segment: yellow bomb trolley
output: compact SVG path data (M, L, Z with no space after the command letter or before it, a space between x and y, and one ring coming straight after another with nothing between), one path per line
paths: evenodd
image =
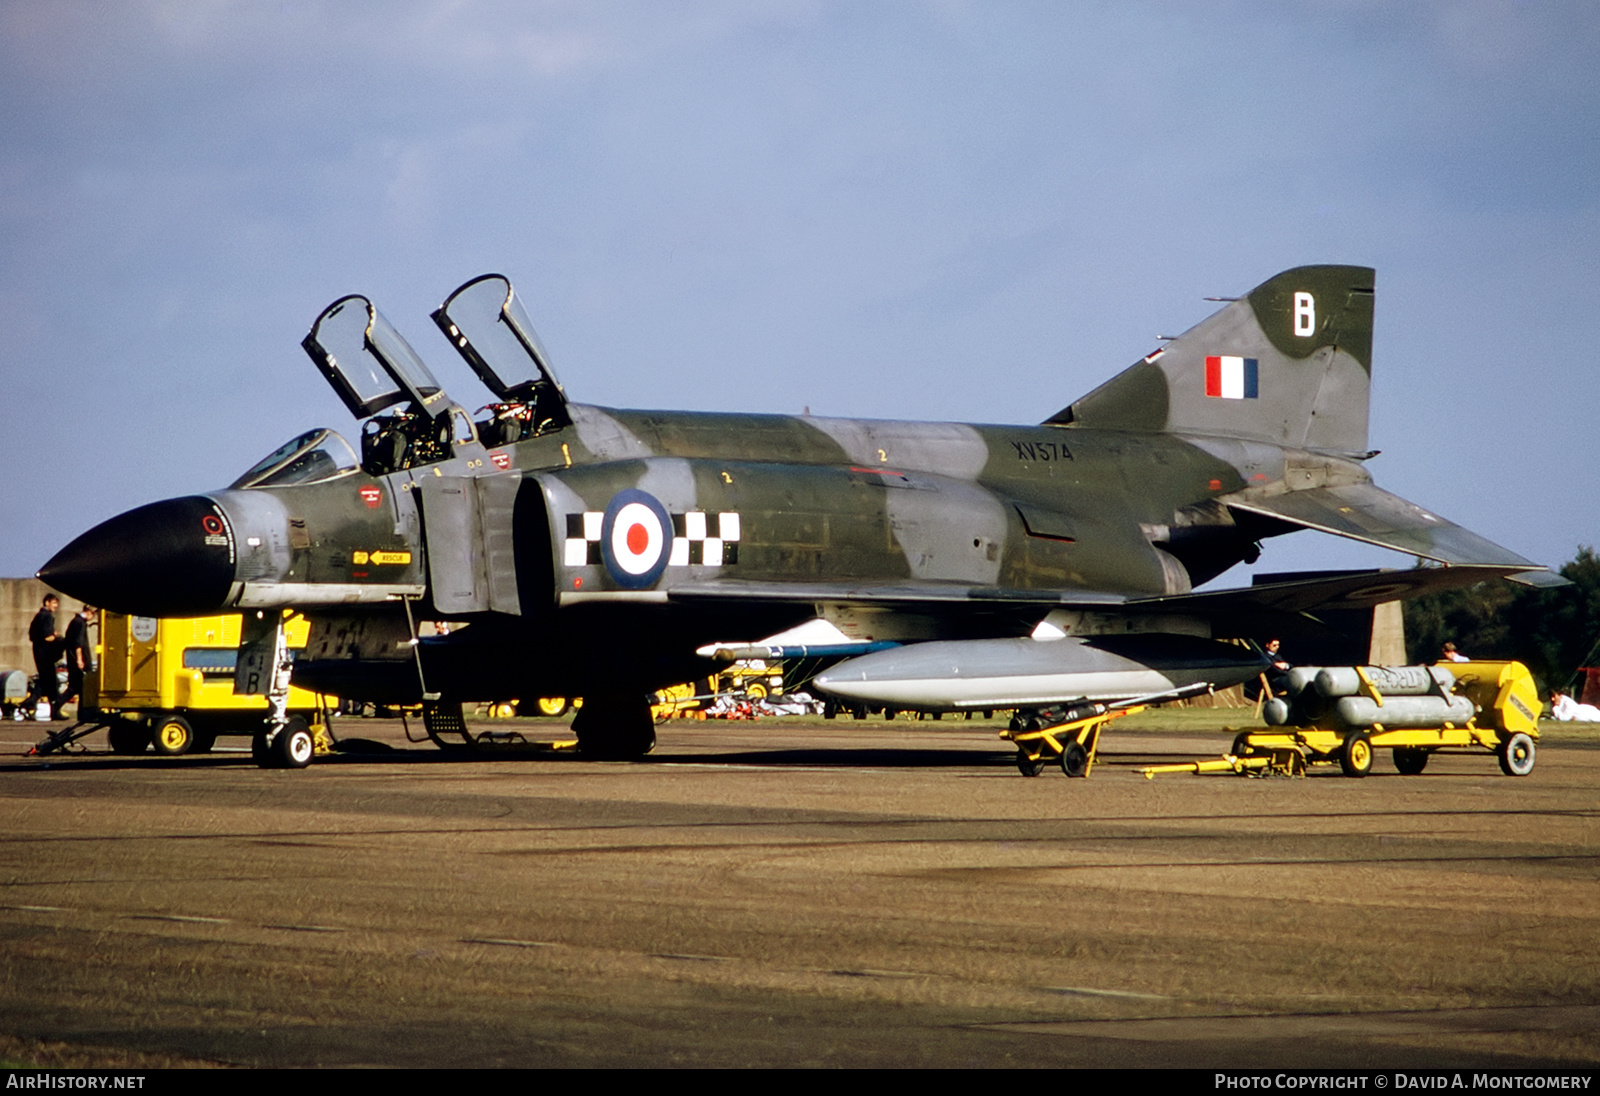
M100 618L101 653L98 672L86 678L84 707L97 710L96 722L107 727L112 751L131 755L149 750L167 756L210 751L218 735L259 735L269 703L263 695L234 695L233 681L242 621L238 614L190 618L131 617L107 611ZM327 736L319 695L291 686L288 698L289 713L302 715L311 727L320 752L326 752ZM291 652L305 648L310 624L296 615L286 622L286 639Z
M1526 776L1534 769L1541 703L1535 682L1524 664L1514 661L1476 660L1401 667L1297 667L1289 672L1286 692L1263 703L1262 714L1268 730L1240 732L1230 753L1219 759L1141 769L1147 777L1163 772L1234 772L1249 775L1303 775L1308 764L1337 764L1347 777L1363 777L1371 771L1377 751L1390 750L1395 769L1404 776L1422 774L1432 754L1442 751L1492 752L1506 776Z

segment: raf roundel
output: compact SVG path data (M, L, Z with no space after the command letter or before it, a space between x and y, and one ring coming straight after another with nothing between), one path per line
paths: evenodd
M649 493L629 488L613 497L604 515L601 540L604 563L613 580L626 589L642 589L653 585L661 576L668 562L673 536L671 518L663 505Z

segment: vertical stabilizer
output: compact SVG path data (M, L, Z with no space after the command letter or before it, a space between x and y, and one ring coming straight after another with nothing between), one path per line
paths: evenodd
M1375 271L1353 266L1307 266L1283 272L1221 310L1046 421L1102 428L1227 436L1309 449L1362 454L1367 448Z

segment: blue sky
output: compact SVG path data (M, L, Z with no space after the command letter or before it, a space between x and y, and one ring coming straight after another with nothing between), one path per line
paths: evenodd
M572 398L605 405L1036 423L1213 310L1203 297L1238 295L1288 266L1344 261L1378 268L1371 467L1379 483L1536 560L1557 565L1600 538L1593 341L1600 306L1600 8L1588 3L1439 2L1173 3L660 2L94 3L11 1L0 9L0 370L8 445L0 448L0 574L27 575L83 528L139 503L220 486L288 437L312 426L355 427L297 345L321 308L346 292L368 293L469 407L488 399L426 319L450 288L489 269L514 279ZM1258 569L1410 563L1407 558L1304 534L1271 542Z

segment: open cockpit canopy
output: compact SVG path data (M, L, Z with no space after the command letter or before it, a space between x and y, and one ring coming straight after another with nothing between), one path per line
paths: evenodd
M445 412L449 406L440 386L418 354L363 295L351 295L334 302L320 315L301 345L358 420L408 399L417 411L432 417Z
M485 274L458 287L431 317L486 386L504 403L536 407L539 430L558 428L570 423L563 389L550 364L549 358L509 280L500 274Z
M278 487L322 481L356 471L358 463L354 450L342 436L330 429L319 428L300 435L281 446L252 467L229 486L234 489L247 488Z

